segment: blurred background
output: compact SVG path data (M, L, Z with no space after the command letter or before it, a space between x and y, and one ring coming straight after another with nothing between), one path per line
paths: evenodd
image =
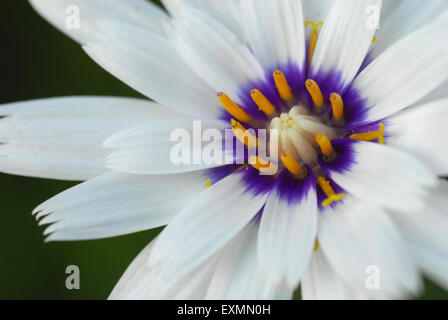
M29 178L0 174L0 299L105 299L128 265L146 244L158 234L159 229L111 239L91 241L55 243L44 244L42 233L44 228L38 226L31 213L34 208L47 199L76 184L66 182ZM1 72L0 103L49 97L73 95L103 95L140 97L140 95L100 68L84 54L79 45L65 36L36 14L26 0L1 0L0 5L0 37L2 44L0 56ZM80 268L81 290L68 290L65 286L66 277L65 270L68 265L76 265ZM448 299L448 293L427 281L425 293L420 299Z

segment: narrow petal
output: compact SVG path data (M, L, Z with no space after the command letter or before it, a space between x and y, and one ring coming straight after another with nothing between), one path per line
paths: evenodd
M241 86L255 80L260 79L264 76L263 70L247 46L237 37L230 31L218 22L200 11L189 8L181 11L181 17L177 20L173 22L174 29L167 26L167 32L169 37L179 53L190 67L206 82L218 92L222 91L229 95L234 101L239 101L238 96L240 92Z
M402 232L404 238L410 246L412 252L416 258L416 262L426 275L448 290L448 223L447 205L448 183L446 180L440 180L439 186L433 190L427 200L427 205L424 210L417 212L395 212L391 213L391 217Z
M448 44L446 40L448 36L448 19L445 19L418 30L405 38L387 50L371 63L356 79L353 85L363 97L368 108L366 116L358 121L366 123L382 119L410 106L430 93L448 79L448 73L439 70L448 70Z
M365 200L374 201L383 206L400 210L420 210L424 205L424 196L428 192L427 187L436 185L436 177L434 173L413 157L397 149L388 146L370 142L350 142L343 140L334 140L334 144L338 154L337 158L332 162L320 161L322 166L333 180L345 190L350 193ZM342 168L341 163L347 165Z
M448 117L448 98L442 100L438 100L422 106L417 106L399 113L387 120L388 124L388 133L387 144L410 153L423 161L435 172L439 175L444 175L448 174L448 164L446 160L448 157L448 151L444 146L448 140L448 129L446 125L446 120Z
M205 172L176 175L176 177L159 175L155 176L130 175L112 172L90 180L65 191L37 207L33 212L37 218L44 218L39 221L40 225L52 223L45 231L44 235L49 235L46 241L79 240L96 239L127 234L147 230L165 225L193 199L196 193L206 188Z
M121 98L91 97L64 97L6 104L0 107L0 115L5 117L0 120L0 141L4 144L0 145L0 170L7 173L37 177L67 180L85 180L106 173L106 158L107 152L102 146L102 142L110 135L125 128L141 124L154 119L167 119L172 115L167 109L148 101L135 99Z
M108 299L115 300L159 300L170 299L193 300L204 299L212 274L215 269L216 262L219 256L213 257L200 266L193 272L185 276L180 276L176 273L173 273L168 276L157 266L149 267L147 262L154 248L157 239L155 239L137 256L125 272L113 290Z
M162 142L169 143L171 133L177 129L183 129L188 130L192 135L194 130L195 122L198 127L195 128L198 130L203 131L211 129L222 130L229 127L229 123L219 120L207 120L201 121L188 118L178 119L175 118L167 120L150 121L144 124L121 131L117 132L106 140L103 144L105 147L114 149L127 148L139 146L146 146Z
M243 28L241 23L240 0L213 1L207 0L162 0L162 2L174 18L178 17L182 8L190 6L196 8L205 12L221 23L237 35L239 35L243 40Z
M419 291L421 283L417 269L406 246L394 224L380 207L372 202L358 200L353 197L346 197L342 204L334 208L329 207L321 218L320 228L318 237L321 249L331 265L347 284L349 283L358 290L364 290L369 296L383 299L388 298L399 298L410 294L415 294ZM378 282L370 280L369 276L377 277Z
M161 234L159 239L150 258L149 265L158 265L163 266L167 273L174 272L185 274L204 262L221 248L251 221L266 201L267 195L254 195L248 191L240 173L236 173L227 177L198 195L196 199L176 216Z
M293 292L292 287L285 293L282 284L274 284L267 281L261 268L257 260L257 236L259 228L259 221L254 219L233 239L223 248L207 292L206 299L220 300L224 300L277 299L286 296L290 298Z
M131 23L135 25L158 33L163 34L163 29L161 21L169 19L165 12L159 7L151 2L143 0L117 0L112 4L107 0L29 0L31 4L36 10L39 13L57 28L78 42L83 44L94 39L98 30L98 22L102 20L111 20ZM75 21L79 15L79 26Z
M356 290L348 285L333 269L323 254L321 250L317 249L314 253L310 264L301 281L301 287L302 299L307 300L345 300L366 299L365 292L362 290Z
M299 183L288 171L284 171L277 179L274 188L268 199L262 215L258 243L258 258L262 268L267 273L268 277L278 282L285 278L288 285L292 287L297 286L300 278L308 266L315 243L317 224L317 207L316 188L313 174L309 174L303 182Z
M137 27L127 24L107 21L100 23L101 39L87 44L84 49L95 62L122 81L139 92L162 104L169 106L180 112L198 117L216 118L222 113L215 91L197 76L184 62L167 39L161 36Z
M145 124L116 134L105 141L105 147L117 149L109 155L107 163L108 168L122 172L134 174L163 174L189 172L203 169L223 166L226 160L225 147L225 129L230 125L226 122L217 120L199 121L194 122L189 119L173 119L168 121L149 122ZM203 139L202 132L206 133L209 128L218 135L213 137L211 142ZM206 147L212 145L216 159L209 158L205 152ZM228 161L233 162L233 158ZM233 149L228 151L233 152Z
M333 73L333 76L338 78L339 83L337 87L332 89L338 92L343 92L357 74L366 56L370 46L376 29L376 25L369 25L368 7L372 7L381 8L381 0L340 0L333 2L322 27L312 61L311 72L312 77L318 74L328 74Z
M302 9L300 1L286 0L279 1L273 0L243 0L241 3L243 20L249 43L255 55L266 70L269 70L283 66L292 61L302 68L305 63L305 40L304 23Z

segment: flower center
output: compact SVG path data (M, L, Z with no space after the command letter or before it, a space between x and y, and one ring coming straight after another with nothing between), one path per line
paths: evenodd
M290 85L284 73L277 69L273 74L273 83L280 100L264 95L264 90L256 88L249 92L253 102L258 109L242 108L224 93L218 93L218 99L226 111L232 116L231 121L232 129L236 137L249 150L256 151L249 156L248 163L244 168L251 166L263 174L277 177L284 169L297 178L298 183L305 180L308 176L312 175L323 196L321 206L326 207L345 198L343 191L331 181L321 166L321 162L330 163L334 161L338 162L338 153L333 146L332 141L339 138L366 141L377 141L382 144L384 140L385 127L383 123L375 124L368 128L350 132L350 129L345 129L344 101L341 95L335 92L325 95L315 80L311 79L306 80L303 87L308 94L309 100L293 94L294 90ZM258 154L260 147L258 129L267 129L269 140L265 148L276 161L271 161ZM264 118L258 117L259 113L264 113ZM279 148L269 149L273 144ZM371 130L375 125L377 129Z
M269 130L278 130L279 150L279 155L286 153L290 154L295 160L309 165L314 166L317 161L318 151L318 145L315 139L315 134L323 133L332 139L337 137L336 130L324 124L318 116L310 115L307 109L302 106L294 106L290 111L272 119L269 125Z

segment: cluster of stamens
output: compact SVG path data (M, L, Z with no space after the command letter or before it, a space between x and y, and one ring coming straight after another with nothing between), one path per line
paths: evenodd
M312 168L313 173L316 177L316 183L325 194L327 198L322 202L322 206L327 206L334 202L339 201L344 197L344 194L336 194L329 181L320 170L313 170L317 163L315 157L301 160L306 160L301 163L293 153L283 149L279 157L281 161L277 165L258 156L253 156L249 158L249 164L264 174L268 175L278 171L279 166L286 169L298 179L305 179L309 173L308 167ZM256 149L258 146L258 140L256 136L251 133L246 129L245 124L255 127L257 124L248 113L235 103L229 96L224 93L219 93L218 97L221 104L233 118L231 120L232 129L237 139L249 149ZM277 121L280 129L285 130L291 129L294 130L300 126L291 116L286 113L278 115L276 107L266 97L259 89L253 89L250 93L253 100L260 110L274 122ZM314 144L320 152L324 161L332 161L337 156L330 139L326 134L319 132L314 135ZM305 82L305 86L314 104L315 110L315 114L321 114L325 103L324 97L317 83L313 79L309 79ZM289 102L293 99L292 90L284 74L280 70L276 70L273 74L275 84L278 92L283 101ZM332 109L333 119L337 121L342 121L344 106L342 98L338 93L332 93L329 98ZM296 106L296 112L306 114L305 107ZM353 134L352 139L364 138L367 139L367 136L359 137ZM315 121L320 121L317 116Z
M305 179L309 174L313 174L319 187L327 197L321 204L325 207L342 199L344 194L336 194L329 180L318 165L317 157L319 153L322 160L328 162L334 161L337 156L330 139L340 136L339 132L344 131L341 127L344 123L344 101L340 94L332 92L326 100L317 82L312 79L305 80L305 87L314 105L312 110L300 105L294 105L294 97L293 92L282 70L274 70L273 79L279 96L290 109L290 113L281 113L271 101L258 89L253 89L250 93L251 98L258 108L271 122L270 129L275 128L283 132L285 139L293 140L294 144L284 142L280 150L279 163L272 163L258 156L250 156L249 164L264 174L270 174L275 175L278 169L287 169L296 179ZM255 128L260 128L260 123L256 121L242 108L223 92L218 93L219 102L232 117L231 122L232 129L237 139L249 149L258 149L258 137L246 129L245 125ZM353 134L349 137L354 140L371 141L376 140L384 144L384 125L380 123L380 130ZM311 35L308 62L312 59L317 40L317 29L322 24L315 24L311 22L306 22L314 27ZM326 132L314 132L312 128L306 127L301 121L311 123L311 127L321 129ZM331 117L322 116L331 104ZM302 152L301 147L305 148L307 152ZM303 142L298 144L296 139ZM326 106L326 101L330 102Z

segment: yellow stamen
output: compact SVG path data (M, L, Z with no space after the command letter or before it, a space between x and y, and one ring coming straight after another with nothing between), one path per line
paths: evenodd
M299 163L288 153L287 152L283 152L281 156L281 159L286 168L288 169L290 173L294 175L298 175L303 173L303 170Z
M333 151L333 147L330 140L329 139L326 135L322 134L316 134L315 137L315 139L319 146L322 152L325 156L329 156L331 155Z
M276 70L273 74L274 80L278 91L280 96L283 100L288 101L292 99L292 91L283 72Z
M277 167L274 164L267 161L257 156L251 156L249 159L249 164L251 164L254 168L267 175L273 175L277 171Z
M316 238L315 242L314 251L317 251L318 250L320 245L318 239Z
M275 108L272 104L259 90L255 89L251 91L251 96L253 100L259 108L261 110L267 115L269 116L273 114L275 112Z
M238 120L245 123L249 123L251 120L251 116L240 107L234 102L224 93L218 93L218 95L219 101L226 110L234 117Z
M312 34L311 34L309 51L308 60L308 64L312 64L311 63L313 57L317 42L318 38L318 28L323 25L323 22L316 24L315 23L311 21L307 21L305 24L305 28L306 27L311 24L313 28Z
M247 171L248 168L246 164L245 164L241 166L236 170L236 172L246 169Z
M211 186L210 181L212 180L210 178L206 180L206 184L207 188L210 188Z
M326 207L333 203L341 200L344 198L345 194L336 194L331 186L329 181L327 181L324 177L320 176L317 180L319 186L328 198L322 202L322 207Z
M322 107L324 103L324 99L321 91L318 85L314 80L308 79L305 84L308 91L316 107Z
M376 40L376 36L374 36L372 40L372 43L375 44Z
M235 135L239 141L246 145L249 148L256 148L258 144L258 142L257 138L253 135L237 121L233 119L231 119L232 130Z
M344 109L344 104L342 98L339 94L335 93L332 93L330 96L330 100L332 107L333 116L336 120L340 120L342 118Z
M349 137L353 140L367 141L371 141L378 140L379 144L384 144L384 138L385 126L383 123L379 123L380 129L376 131L372 131L363 133L353 134Z

